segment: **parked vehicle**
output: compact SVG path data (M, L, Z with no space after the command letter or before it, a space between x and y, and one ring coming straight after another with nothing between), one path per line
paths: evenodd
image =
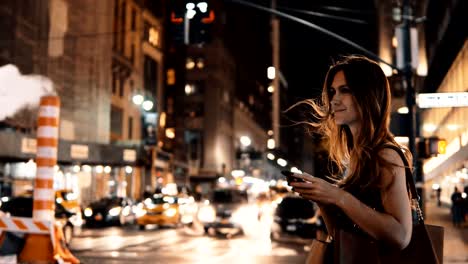
M138 204L136 214L137 215L136 222L140 229L144 230L146 226L150 224L157 225L179 225L181 222L181 217L179 203L179 198L175 196L166 195L162 194L155 194Z
M73 237L81 230L82 222L81 215L77 215L77 214L68 210L62 205L56 202L55 205L55 217L56 221L60 222L66 243L70 243ZM3 200L0 210L4 212L8 215L20 217L32 217L33 207L33 200L32 196L18 196Z
M274 212L273 223L272 223L270 236L272 240L277 241L290 242L309 243L312 239L316 237L316 233L317 231L323 223L320 221L313 203L296 195L288 195L283 197L281 201L277 206Z
M102 226L119 225L134 224L136 217L135 213L136 207L134 203L130 198L124 197L119 197L113 196L111 197L104 197L97 201L90 203L90 205L85 208L83 212L84 218L87 226Z
M248 197L246 191L233 188L224 188L220 189L215 189L211 195L211 198L200 207L198 214L198 220L203 224L205 232L212 235L224 235L228 237L243 234L246 222L256 221L257 217L256 212L249 216L248 203Z

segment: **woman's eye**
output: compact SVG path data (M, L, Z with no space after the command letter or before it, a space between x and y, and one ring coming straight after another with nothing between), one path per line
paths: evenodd
M336 92L335 89L331 88L330 88L327 90L328 96L330 99L334 96Z
M341 93L352 93L351 89L348 87L341 87L340 90Z

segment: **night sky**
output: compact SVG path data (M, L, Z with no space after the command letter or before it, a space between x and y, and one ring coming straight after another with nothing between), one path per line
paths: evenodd
M280 18L281 27L280 32L281 40L280 44L281 56L280 63L282 71L289 84L288 96L291 103L298 100L316 96L320 93L324 76L333 59L342 54L360 53L358 50L327 35L314 29L285 18ZM314 1L306 0L277 0L278 10L299 17L336 33L376 53L377 47L376 22L373 0L361 0L357 1L341 0ZM241 72L246 75L245 79L256 79L266 83L266 68L271 62L271 50L269 46L270 30L269 13L227 1L229 10L228 15L230 23L227 29L231 45L238 51L233 54L241 61ZM290 9L297 9L305 11L311 11L353 19L358 19L366 22L366 24L360 24L334 19L303 14ZM249 0L249 2L269 7L270 0ZM347 10L336 11L333 7L339 7Z

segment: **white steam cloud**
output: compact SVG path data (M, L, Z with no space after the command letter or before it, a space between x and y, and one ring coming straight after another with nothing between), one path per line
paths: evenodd
M13 116L16 112L24 107L34 107L39 105L40 99L42 96L50 94L55 94L52 81L48 78L40 75L22 75L19 71L17 67L11 64L0 67L0 121L10 116Z

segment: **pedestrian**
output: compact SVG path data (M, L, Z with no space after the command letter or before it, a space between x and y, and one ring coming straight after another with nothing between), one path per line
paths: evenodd
M437 200L437 204L439 208L441 205L441 187L439 186L436 190Z
M330 158L337 169L330 181L304 173L293 175L306 181L290 183L294 190L304 198L316 202L319 206L333 245L334 232L337 228L367 236L381 242L386 246L404 249L410 242L412 231L412 213L406 185L405 166L402 157L411 165L411 153L397 143L389 129L391 98L389 83L380 66L375 62L363 56L345 56L329 69L325 78L321 100L308 99L294 104L289 110L300 105L309 106L312 112L313 120L306 120L307 124L324 136L328 142ZM334 263L329 259L325 259L322 263Z
M454 187L454 191L451 196L452 205L451 207L452 221L454 226L456 227L460 227L464 219L463 212L463 204L462 206L463 201L461 192L459 191L457 187Z

